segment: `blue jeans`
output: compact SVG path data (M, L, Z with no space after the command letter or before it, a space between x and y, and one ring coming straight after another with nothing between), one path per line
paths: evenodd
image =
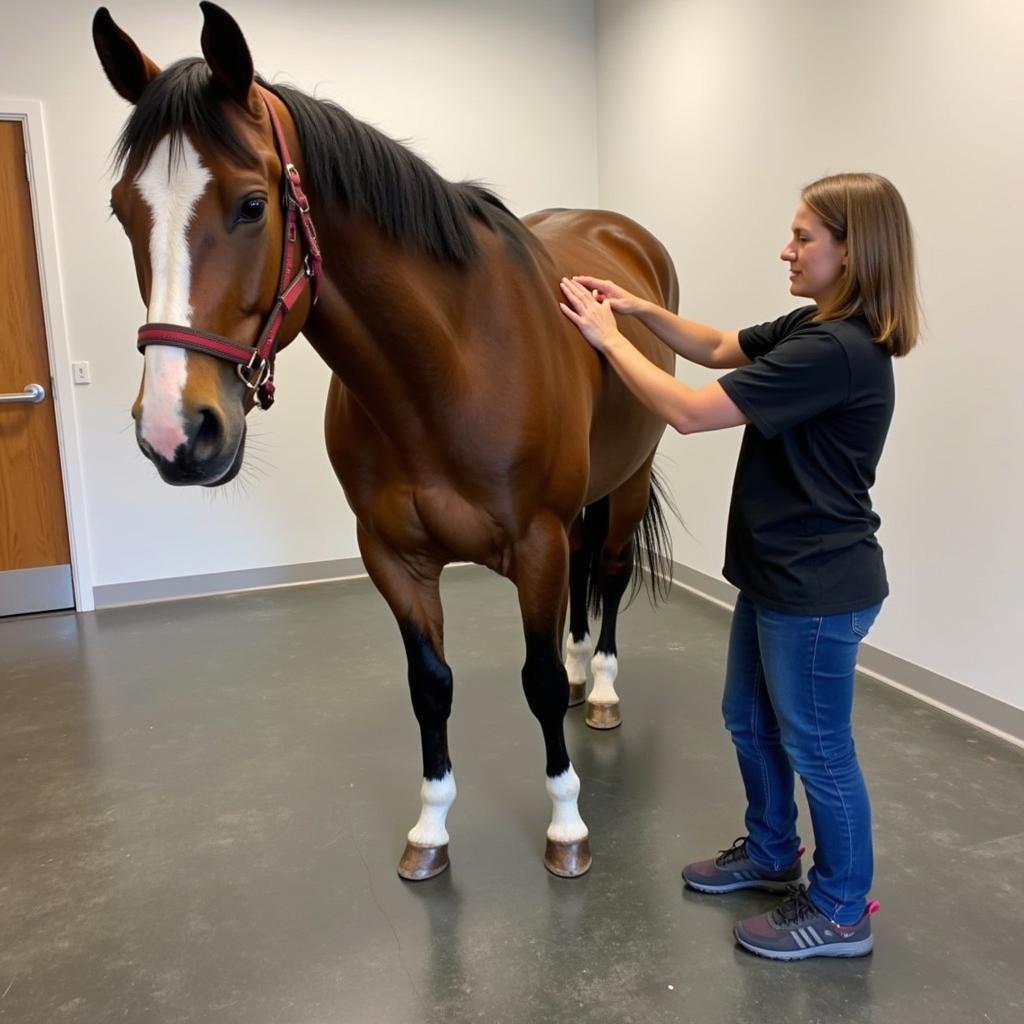
M815 839L813 866L809 873L809 896L817 908L839 924L852 924L864 913L873 873L870 803L854 747L851 721L857 648L876 618L881 604L850 613L822 616L793 615L760 607L741 594L733 615L722 713L735 745L747 798L748 856L767 870L780 870L795 861L801 843L796 830L797 809L794 800L794 771L799 774L805 787Z

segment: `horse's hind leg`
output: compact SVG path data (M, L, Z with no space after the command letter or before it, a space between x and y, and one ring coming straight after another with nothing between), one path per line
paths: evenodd
M587 668L592 655L587 608L587 595L592 553L592 548L588 545L584 516L582 511L571 527L569 534L569 632L566 642L565 666L569 684L569 707L583 703L586 694Z
M544 862L549 871L561 877L576 877L586 872L591 865L588 831L576 807L581 784L569 760L564 738L563 721L568 704L569 690L568 676L560 658L560 643L568 580L568 545L564 526L555 516L542 516L535 518L524 538L515 545L510 575L518 590L526 643L526 659L522 672L523 687L529 706L542 728L546 753L547 789L553 804L553 815L548 829Z
M456 794L447 740L447 722L451 710L453 691L451 670L443 658L443 617L438 586L440 567L417 565L415 574L402 558L358 528L360 550L369 575L391 608L397 620L404 643L408 662L408 680L414 712L420 727L423 768L420 817L408 834L406 847L398 867L399 876L417 882L433 877L446 869L449 863L446 818Z
M634 534L647 508L650 497L650 464L610 495L607 533L594 567L602 612L601 630L591 663L594 685L587 699L586 724L592 728L605 730L618 727L622 721L619 697L615 690L618 668L618 654L616 644L617 617L620 605L633 573L635 552Z

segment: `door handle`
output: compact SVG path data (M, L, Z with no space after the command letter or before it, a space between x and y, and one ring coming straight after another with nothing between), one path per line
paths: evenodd
M0 394L0 404L29 403L38 403L43 401L46 397L46 391L44 387L35 383L27 384L22 393Z

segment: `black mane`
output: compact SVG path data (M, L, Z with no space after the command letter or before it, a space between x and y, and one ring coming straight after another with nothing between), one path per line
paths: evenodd
M475 219L503 235L522 256L536 240L493 192L475 182L450 183L407 147L354 117L333 102L314 98L293 87L269 84L257 77L257 81L280 98L288 108L296 125L309 181L305 185L315 203L338 202L368 215L392 238L458 264L470 264L479 253L471 225ZM173 63L149 84L118 138L114 153L115 166L134 172L148 162L161 138L170 133L173 155L187 126L199 141L244 165L253 159L223 114L224 96L213 83L206 61L194 57Z

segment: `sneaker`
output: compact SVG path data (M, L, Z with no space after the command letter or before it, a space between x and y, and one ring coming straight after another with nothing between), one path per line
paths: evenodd
M688 864L682 871L682 878L690 888L706 893L719 894L744 889L758 889L770 891L785 891L802 876L801 857L803 851L802 847L794 863L778 872L769 871L754 863L747 855L747 836L735 840L731 848L721 851L714 859Z
M860 957L872 952L873 944L870 918L880 908L876 900L871 902L860 919L852 925L839 925L828 918L810 901L805 885L790 886L790 895L776 910L738 922L734 929L735 938L743 948L760 956L778 960L795 960L818 956L837 957Z

